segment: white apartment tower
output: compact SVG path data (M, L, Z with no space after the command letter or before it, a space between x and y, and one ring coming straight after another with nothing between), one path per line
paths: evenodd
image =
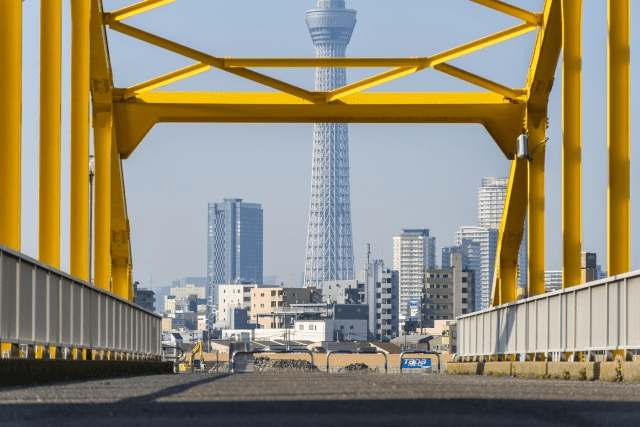
M421 298L423 290L423 279L425 270L435 268L435 237L429 237L429 229L403 229L403 233L400 236L394 237L393 249L394 255L394 264L393 269L399 271L399 314L400 320L404 320L409 314L409 302L411 298Z
M491 177L482 179L482 185L478 190L478 226L486 228L490 228L499 230L504 208L509 179L505 177ZM518 262L519 267L518 282L518 286L525 287L528 282L527 224L526 219L525 222L522 241L519 251Z
M493 282L495 258L498 234L498 230L491 228L468 226L463 226L456 234L456 245L468 248L465 268L474 270L475 281L474 298L474 307L475 311L486 309L490 307L491 301L491 290Z

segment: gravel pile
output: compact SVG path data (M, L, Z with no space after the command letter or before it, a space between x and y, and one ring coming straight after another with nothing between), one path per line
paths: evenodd
M363 363L355 363L338 369L338 372L363 372L374 371L369 366Z
M313 367L309 361L301 360L273 360L268 357L255 357L253 364L254 372L303 372L318 371L317 367Z

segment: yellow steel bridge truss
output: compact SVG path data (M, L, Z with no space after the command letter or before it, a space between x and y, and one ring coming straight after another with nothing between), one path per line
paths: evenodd
M516 300L517 257L528 213L529 296L544 293L545 147L541 144L532 160L516 157L517 136L528 133L531 148L546 139L547 105L560 55L563 50L562 177L563 288L581 284L581 21L582 0L547 0L541 13L527 11L497 0L470 0L523 21L520 25L428 57L396 58L219 58L122 23L126 19L176 0L146 0L117 11L104 13L101 0L71 0L72 33L70 274L89 280L89 106L93 114L96 195L95 206L95 285L132 300L132 262L122 165L156 124L173 122L238 123L307 123L328 122L363 123L476 123L484 126L512 165L496 255L492 304L499 305ZM608 0L609 19L608 98L609 168L608 215L608 269L610 276L630 270L629 15L629 0ZM40 193L39 260L60 268L60 158L61 0L42 1L41 12ZM21 0L0 1L0 131L0 243L20 251ZM106 28L194 60L193 65L128 88L115 88L112 76ZM536 30L537 36L525 88L510 88L448 64L451 60ZM390 68L385 72L329 92L308 91L252 70L279 67L339 67ZM459 93L376 93L362 91L419 72L429 67L482 88L487 92ZM257 93L153 92L158 88L206 71L213 67L277 90Z

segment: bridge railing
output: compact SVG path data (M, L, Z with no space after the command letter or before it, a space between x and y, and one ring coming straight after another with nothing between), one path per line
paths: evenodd
M159 360L162 354L161 343L161 317L137 306L130 302L8 248L0 244L0 326L1 358L25 357L61 359L115 360Z
M596 353L609 355L617 351L627 355L640 349L640 270L554 292L548 293L483 311L458 317L458 355L460 360L475 360L493 356L514 355L519 360L541 359L559 361L571 356L576 360L581 355L593 358Z

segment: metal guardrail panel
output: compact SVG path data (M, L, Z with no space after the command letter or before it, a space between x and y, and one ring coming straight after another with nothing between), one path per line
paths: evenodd
M640 327L637 327L640 323L640 277L636 277L627 279L626 294L626 301L623 302L627 316L626 327L627 325L626 336L626 340L625 345L640 348ZM636 325L636 328L631 326Z
M459 342L458 355L463 356L481 356L507 354L628 350L640 350L640 299L640 271L538 296L495 308L458 317Z
M47 325L48 321L47 314L47 295L49 292L48 275L45 269L36 268L35 273L35 290L45 290L42 292L36 292L34 296L35 297L34 306L34 314L35 322L34 326L35 340L37 342L48 342L47 331Z
M125 300L10 249L0 245L0 343L38 345L46 347L87 349L134 353L161 357L160 317L144 310Z
M18 286L18 339L22 341L34 341L33 332L33 276L34 266L24 261L18 264L18 275L19 279Z

